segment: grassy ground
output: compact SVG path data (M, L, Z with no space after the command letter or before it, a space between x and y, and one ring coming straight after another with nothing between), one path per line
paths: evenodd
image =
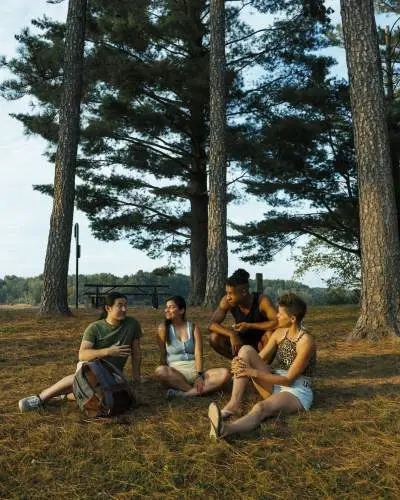
M399 343L391 341L375 344L346 342L346 336L353 326L357 312L354 308L312 308L306 324L315 335L319 348L315 406L310 413L270 419L254 432L217 443L210 442L207 409L211 397L169 402L157 384L152 381L142 384L139 408L119 420L87 421L80 416L73 402L55 402L43 412L26 414L18 413L17 402L21 397L32 394L74 370L77 349L85 326L95 318L94 313L80 311L77 317L59 320L38 319L31 309L0 310L0 367L1 377L0 426L0 498L115 499L146 498L196 499L207 498L229 499L362 498L399 498L400 408ZM150 375L159 360L153 332L163 313L149 309L131 310L144 326L142 375ZM228 366L227 362L205 347L206 366ZM190 315L204 330L210 313L194 308ZM213 397L222 403L230 397L228 390ZM251 392L247 400L249 406L258 398Z

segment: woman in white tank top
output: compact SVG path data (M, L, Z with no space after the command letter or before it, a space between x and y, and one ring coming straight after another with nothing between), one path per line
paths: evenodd
M221 388L230 378L229 371L225 368L216 368L205 370L203 364L202 341L200 330L196 324L186 320L186 303L182 296L174 296L166 300L165 315L166 321L158 326L157 340L160 348L160 364L155 371L154 378L160 381L169 388L167 392L167 397L182 396L187 397L203 395Z

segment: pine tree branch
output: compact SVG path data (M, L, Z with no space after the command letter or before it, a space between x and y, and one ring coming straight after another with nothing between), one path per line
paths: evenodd
M239 13L247 7L253 4L253 1L251 0L247 2L245 2L242 0L230 0L228 1L233 3L237 1L241 1L242 2L242 6L241 7L238 11L238 13Z
M189 53L187 51L183 52L175 50L170 49L166 44L163 44L158 41L150 42L150 43L154 48L165 50L170 53L174 55L177 55L182 57L186 57ZM185 48L181 46L180 45L175 43L168 39L165 39L158 35L157 40L161 40L162 42L166 42L170 45L176 48L181 50Z
M262 91L269 87L270 86L282 80L284 80L288 77L286 75L282 75L258 87L257 87L250 89L247 90L242 93L243 97L244 97L251 93L256 92Z
M334 247L340 250L348 252L358 256L360 256L360 249L356 250L337 243L321 235L320 234L308 229L305 229L305 233L315 237L316 238L322 241L323 241L329 245Z
M227 66L232 66L242 61L247 61L249 62L237 70L237 72L241 71L243 69L249 64L253 62L263 55L269 52L273 52L273 48L268 48L260 52L254 53L245 54L247 55L240 57L237 59L230 61L227 62Z
M261 51L257 53L251 53L249 54L232 61L227 62L227 66L229 66L234 65L243 60L247 60L249 61L237 70L236 71L237 73L241 71L247 67L250 64L254 63L259 58L263 55L268 53L269 52L273 52L273 48L269 49L266 49ZM295 23L297 20L301 18L301 15L299 15L287 21L289 23Z
M105 40L98 40L87 37L85 41L93 43L96 47L100 45L108 49L113 52L117 51L122 53L130 58L142 63L145 65L149 62L145 60L137 55L137 54L126 49L121 46L117 45L113 45L112 43L104 41Z
M350 175L346 175L342 172L338 171L338 173L345 181L348 196L350 199L354 199L351 183ZM337 156L337 149L333 139L332 133L332 129L330 128L328 132L328 143L331 148L332 152L335 157Z
M176 101L169 99L165 97L158 96L155 92L144 88L144 92L146 96L164 106L172 108L174 112L181 115L184 120L189 120L190 118L186 112L182 108L180 104ZM183 134L185 134L192 138L193 138L192 134L191 134L186 130L182 127L179 127L175 122L174 124L175 128L179 130Z
M143 148L147 148L154 152L154 153L158 155L174 161L182 166L185 171L189 172L191 171L184 162L180 161L178 157L172 156L161 150L164 149L173 153L176 151L172 148L168 148L164 146L141 139L137 139L129 136L124 136L117 134L112 136L112 138L132 143L142 147Z
M190 199L190 194L182 188L175 186L168 185L170 186L159 187L136 177L135 177L127 181L134 186L126 189L136 189L145 188L151 191L156 195L171 195L186 200ZM122 175L112 175L110 176L93 174L86 176L85 181L90 182L95 185L101 185L101 184L115 187L117 181L123 180L126 177ZM116 162L105 164L103 161L103 166L114 166Z
M317 199L322 207L324 207L335 222L337 226L348 232L348 231L353 232L353 229L347 226L343 223L341 218L339 218L329 205L325 202L325 200L324 196L317 194L321 192L316 190L315 194ZM333 230L336 227L332 227Z
M148 97L152 98L158 102L164 105L169 106L180 112L187 118L187 117L186 113L182 110L179 103L175 100L170 99L166 97L163 97L158 95L153 91L147 87L146 86L143 90Z
M278 31L282 29L281 27L277 28L266 28L257 30L240 38L229 41L224 45L227 46L228 46L235 43L238 43L251 37L261 32L269 32Z
M248 174L246 173L244 173L239 176L226 184L227 187L243 178L248 176Z
M177 152L178 151L184 156L194 157L193 156L193 155L189 153L184 149L176 145L172 147L169 142L159 137L155 138L155 139L165 145L166 146L162 146L166 149L170 151L174 151L174 148Z
M120 199L108 195L104 198L120 206L132 206L142 211L147 210L155 215L157 215L162 218L166 220L171 220L171 216L151 207L142 204L120 200ZM190 234L183 233L173 228L169 228L169 232L181 237L188 239L190 239Z

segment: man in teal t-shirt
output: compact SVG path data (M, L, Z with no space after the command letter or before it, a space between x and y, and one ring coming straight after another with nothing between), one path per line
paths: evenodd
M98 358L107 360L122 371L129 356L132 362L132 382L136 388L140 382L140 366L141 362L140 339L142 334L140 324L136 319L126 316L127 308L127 300L125 296L117 292L112 292L106 296L106 304L104 308L104 318L94 322L85 330L79 351L78 369L82 362L91 361ZM72 392L72 386L74 374L65 377L51 386L43 390L40 394L23 398L19 402L19 411L24 412L41 408L45 402L54 397Z

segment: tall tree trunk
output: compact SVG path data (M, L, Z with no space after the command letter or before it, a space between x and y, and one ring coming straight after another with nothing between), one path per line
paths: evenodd
M222 296L228 269L227 238L226 228L227 218L226 173L226 116L225 93L225 11L224 0L211 0L210 5L210 132L209 177L208 238L207 261L207 280L204 307L215 307Z
M63 71L64 77L59 122L59 136L55 169L53 205L44 270L44 287L39 315L71 315L68 305L67 283L74 205L76 160L79 137L79 125L85 27L87 0L69 0L66 28Z
M395 103L394 68L396 61L396 40L393 41L392 32L388 26L386 26L384 37L385 47L384 57L385 65L385 73L386 77L384 80L384 84L386 91L387 110L390 117L390 111L392 110ZM400 161L398 151L398 145L394 143L392 138L391 148L392 168L397 213L398 229L400 235ZM390 124L391 119L389 121Z
M190 129L191 153L192 161L188 189L191 208L190 223L191 238L190 245L190 289L188 301L189 305L201 305L204 299L206 286L207 260L208 203L207 182L207 163L206 150L208 134L208 121L209 95L203 91L189 97L188 104L190 115L189 125ZM208 54L204 39L206 33L203 23L203 16L205 8L205 1L183 3L196 29L197 36L188 41L188 48L190 56L197 63L205 59Z
M204 178L204 182L195 184L195 192L191 198L191 233L190 256L190 264L191 284L188 302L191 305L201 305L204 299L206 284L207 262L207 240L208 210L207 187L207 179L205 173Z
M349 73L351 102L354 126L359 188L360 227L362 281L360 317L350 338L356 339L365 338L373 340L383 337L399 335L400 313L400 281L399 277L400 261L399 240L388 131L385 109L382 74L373 4L373 0L341 0L341 11L348 69Z

